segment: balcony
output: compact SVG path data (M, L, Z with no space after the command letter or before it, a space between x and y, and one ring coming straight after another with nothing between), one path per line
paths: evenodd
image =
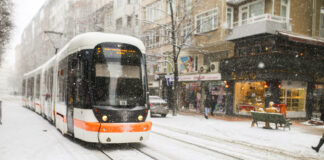
M252 17L247 19L243 21L239 21L234 23L227 36L226 40L233 40L241 38L265 33L274 34L278 31L285 31L290 30L289 20L287 18L270 14L263 14L261 15Z

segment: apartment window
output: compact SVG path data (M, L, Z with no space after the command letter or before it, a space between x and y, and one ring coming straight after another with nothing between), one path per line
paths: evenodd
M185 12L190 12L192 8L192 0L184 0L183 3L184 7L183 5L183 8Z
M161 34L162 30L158 29L156 29L154 30L148 31L144 33L144 37L143 40L146 46L146 47L150 48L159 47L161 43Z
M127 27L130 28L131 28L132 24L132 17L131 16L127 16Z
M218 12L217 8L211 10L197 15L196 18L196 29L197 27L196 33L200 33L207 32L212 30L217 29L218 19Z
M122 27L122 18L120 18L116 20L116 30L120 30Z
M255 3L253 3L250 5L249 6L249 17L253 17L264 14L264 1L262 0L263 1L259 1Z
M247 4L240 7L239 8L239 24L241 25L246 24L248 23L248 19L252 17L258 16L264 14L264 0L260 0L250 3Z
M281 6L280 15L283 17L290 17L288 16L289 14L289 0L281 0Z
M162 5L161 1L157 1L159 2L156 2L152 4L147 6L146 9L146 20L149 21L153 22L161 18L162 12L161 13L162 9Z
M324 37L324 8L321 8L320 15L320 37Z
M186 23L185 23L182 28L182 32L181 34L182 38L182 42L184 43L189 40L191 32L192 32L191 21L190 21Z
M124 0L115 0L116 8L119 8L123 6L123 4Z
M138 16L139 15L135 15L135 25L137 26L139 21Z
M226 18L227 28L233 28L233 8L231 7L227 7L226 12Z
M165 27L164 32L163 36L164 34L164 44L171 44L171 25L169 24Z

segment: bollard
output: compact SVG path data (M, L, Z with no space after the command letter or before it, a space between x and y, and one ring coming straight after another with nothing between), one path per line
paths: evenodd
M0 101L0 125L2 125L1 118L2 120L2 110L1 105L2 101Z

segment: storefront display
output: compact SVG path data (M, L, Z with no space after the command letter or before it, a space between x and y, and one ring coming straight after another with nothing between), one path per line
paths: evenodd
M246 114L252 110L256 110L260 108L264 109L265 105L266 84L266 82L238 82L236 83L235 84L235 105L234 112L240 114Z
M287 108L288 115L290 115L290 117L295 117L298 115L303 115L305 114L306 98L307 83L306 82L294 81L282 81L282 87L280 90L280 101L282 104L286 104Z
M315 88L313 92L314 104L314 112L319 114L320 112L319 110L320 106L320 102L321 98L324 98L324 84L319 84L315 85Z

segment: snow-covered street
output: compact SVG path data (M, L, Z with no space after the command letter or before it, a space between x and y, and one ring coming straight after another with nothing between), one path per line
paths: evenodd
M153 126L150 139L140 144L105 145L100 149L95 145L87 145L84 143L67 136L62 136L60 132L51 124L37 114L25 108L21 107L21 103L19 97L1 96L2 104L2 125L0 125L0 160L28 160L58 159L62 160L75 159L79 160L88 159L306 159L324 159L324 148L317 153L309 147L317 145L323 131L324 127L312 126L295 122L290 129L283 130L282 128L270 130L262 128L263 124L259 124L259 127L251 127L251 120L236 120L230 121L212 117L207 120L203 116L195 114L180 114L174 117L170 114L166 118L154 117L148 119L153 122Z

